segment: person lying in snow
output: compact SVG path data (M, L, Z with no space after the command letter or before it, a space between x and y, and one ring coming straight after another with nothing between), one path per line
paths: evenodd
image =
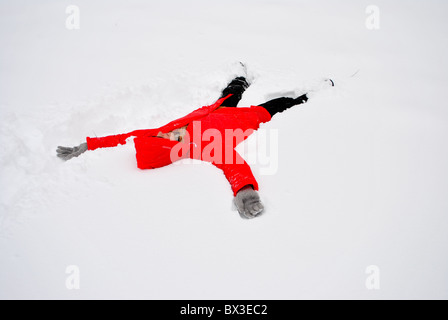
M223 91L220 98L213 104L196 110L184 117L171 122L159 128L144 130L137 130L129 133L96 138L87 137L86 142L74 148L58 146L56 155L65 161L80 155L86 151L126 144L128 138L133 136L136 150L137 166L141 169L151 169L163 167L183 158L188 158L211 162L215 166L222 170L230 184L234 194L234 202L241 216L248 219L256 217L265 210L258 193L258 184L249 166L233 148L244 140L263 123L270 121L273 116L294 106L307 102L308 93L295 98L278 98L256 106L236 108L244 92L250 84L244 75L233 79ZM245 134L240 141L221 139L221 144L231 143L231 145L223 146L222 150L228 148L233 154L229 157L222 154L212 156L203 151L212 143L211 139L202 139L203 132L211 129L218 130L224 138L225 131L231 129L236 130L241 129ZM190 138L195 136L195 130L202 134L199 142L190 142ZM325 83L330 86L334 86L334 82L328 78ZM183 151L180 157L179 151Z

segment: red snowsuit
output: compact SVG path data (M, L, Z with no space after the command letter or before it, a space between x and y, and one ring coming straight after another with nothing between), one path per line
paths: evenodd
M223 171L230 184L235 196L241 188L251 184L258 191L258 184L249 166L234 149L240 143L248 137L253 131L258 129L260 124L271 120L271 116L265 108L257 106L253 106L249 108L222 108L217 110L230 95L228 95L212 105L203 107L194 111L186 116L171 122L159 128L143 130L137 130L129 133L97 138L87 138L88 150L106 147L114 147L120 144L126 144L126 140L131 137L136 137L134 141L136 149L137 164L140 169L149 169L162 167L170 164L176 160L187 157L210 162ZM179 142L157 137L158 132L166 133L187 126L189 139ZM229 130L241 130L246 133L238 139L228 135ZM172 154L173 148L180 149L187 152L173 160ZM220 155L212 146L220 145L222 151ZM212 138L202 134L207 131L213 133ZM218 132L223 139L215 139ZM229 150L228 154L224 150Z

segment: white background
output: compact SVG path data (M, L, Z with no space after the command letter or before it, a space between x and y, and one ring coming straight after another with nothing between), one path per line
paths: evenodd
M448 240L447 59L448 3L444 1L279 1L82 1L0 1L0 298L35 298L272 299L332 298L379 299L448 298ZM181 165L146 171L136 169L134 144L91 152L65 163L56 158L55 150L58 145L76 146L88 136L100 136L159 126L204 105L213 103L232 76L232 63L245 60L256 78L241 102L241 107L260 103L283 91L299 91L320 77L333 77L338 86L311 99L308 104L278 115L262 128L279 130L279 169L275 175L260 175L260 167L253 166L267 212L257 220L245 221L232 208L232 192L222 173L210 165ZM380 267L381 290L366 290L366 268L372 264ZM66 7L72 4L80 7L80 30L66 29ZM380 30L366 29L366 6L374 4L380 9ZM65 270L71 264L80 268L80 290L67 290Z

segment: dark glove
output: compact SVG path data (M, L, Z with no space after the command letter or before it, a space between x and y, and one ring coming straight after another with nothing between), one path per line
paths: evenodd
M264 207L260 200L258 192L254 190L251 186L247 186L240 190L237 194L234 200L236 206L240 214L244 218L251 219L256 217L264 211Z
M58 146L57 151L56 149L57 155L58 157L66 161L72 159L73 157L77 157L83 153L88 150L88 148L87 143L82 143L82 144L76 147L70 148L71 147L66 147Z

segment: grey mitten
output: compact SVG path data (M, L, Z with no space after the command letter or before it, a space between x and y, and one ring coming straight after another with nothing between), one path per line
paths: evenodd
M83 153L88 150L88 148L87 143L83 143L80 145L72 148L59 146L58 147L56 151L58 157L66 161L72 159L73 157L77 157Z
M264 211L264 207L260 199L258 192L254 190L251 186L246 186L237 193L234 200L236 206L241 216L248 219L251 219L256 217Z

